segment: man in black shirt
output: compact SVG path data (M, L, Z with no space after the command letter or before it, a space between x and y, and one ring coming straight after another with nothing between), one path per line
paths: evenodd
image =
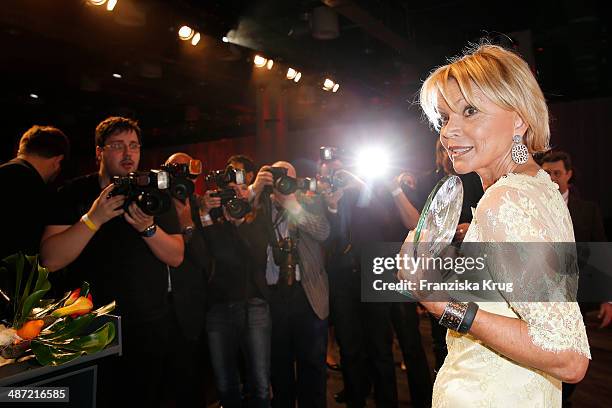
M20 141L19 148L16 158L0 166L0 184L5 196L0 202L0 213L2 217L2 233L6 237L0 249L0 259L17 252L21 251L29 255L38 254L40 241L46 222L46 213L48 197L47 183L51 183L60 172L62 160L69 154L69 141L62 131L56 128L48 126L34 126L25 132Z
M88 280L92 285L92 295L96 304L104 304L115 299L118 305L117 312L122 316L123 344L123 357L101 366L98 377L105 386L100 386L98 394L103 405L110 404L113 397L125 400L136 399L144 406L152 406L158 399L161 365L156 359L160 349L172 346L167 329L167 265L175 267L183 262L184 244L174 208L159 217L148 216L133 202L125 212L123 208L125 195L109 196L114 187L111 181L113 176L124 176L137 170L140 157L140 130L136 122L122 117L110 117L96 127L96 157L99 164L99 172L79 178L68 183L58 191L55 210L43 235L41 246L41 263L53 272L68 266L69 276L77 280Z

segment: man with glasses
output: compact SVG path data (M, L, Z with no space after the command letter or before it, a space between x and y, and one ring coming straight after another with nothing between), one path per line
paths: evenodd
M162 367L157 358L159 351L172 346L168 331L167 266L176 267L182 263L184 255L184 244L175 208L157 217L145 214L134 202L124 211L123 207L126 197L122 195L109 195L114 187L111 179L115 176L125 176L137 170L140 158L140 129L135 121L121 117L109 117L97 126L95 135L98 172L71 181L58 190L54 209L41 241L41 261L51 272L67 267L69 281L77 288L84 279L90 282L95 305L103 305L113 300L117 301L117 314L122 315L123 355L99 366L98 404L104 406L114 405L113 397L125 401L133 397L143 406L154 406L160 398Z

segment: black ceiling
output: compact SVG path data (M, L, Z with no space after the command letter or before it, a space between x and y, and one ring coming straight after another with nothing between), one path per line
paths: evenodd
M310 108L300 110L291 127L308 126L306 117L318 119L317 108L328 106L331 96L317 88L317 81L328 75L341 83L341 90L335 97L335 116L350 119L357 99L362 108L371 105L401 112L407 109L427 72L464 48L467 43L485 36L508 45L511 41L530 61L549 100L609 96L612 92L609 14L604 13L603 2L545 0L504 2L478 1L327 0L207 1L119 0L113 13L87 4L85 0L46 1L42 0L7 0L0 14L0 74L2 85L0 104L3 114L3 159L10 144L32 123L53 123L72 130L90 142L92 125L109 114L126 114L139 118L154 144L176 144L211 139L255 134L255 94L259 85L254 82L252 58L256 51L275 59L275 74L281 79L288 65L302 70L305 79L296 86L315 89ZM331 40L314 40L308 24L315 7L329 6L338 13L339 37ZM197 48L178 40L176 33L181 24L192 25L204 35ZM229 32L234 44L223 43L220 38Z

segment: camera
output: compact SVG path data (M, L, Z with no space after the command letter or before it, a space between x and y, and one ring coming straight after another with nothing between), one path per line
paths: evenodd
M346 154L344 150L336 147L326 146L320 146L319 152L320 160L323 161L342 160L346 159Z
M221 198L221 205L224 206L230 216L237 219L242 218L248 214L252 209L248 201L237 197L235 190L228 185L233 182L237 185L241 185L245 184L246 176L244 170L236 169L230 165L224 169L212 171L206 176L206 182L213 183L217 186L217 190L210 196ZM213 209L211 212L211 217L216 218L220 217L219 209Z
M201 162L198 160L191 160L189 164L185 163L173 163L161 166L161 170L167 172L169 175L169 183L168 190L171 195L184 203L194 193L195 187L193 180L201 173Z
M273 175L273 188L280 193L284 195L288 195L296 192L297 190L315 192L317 191L317 181L313 178L302 178L298 179L288 176L287 173L288 169L283 167L271 167L267 170ZM266 191L271 192L269 188Z
M278 244L272 247L274 261L277 266L279 266L279 282L290 286L295 282L295 273L296 267L299 263L299 258L297 248L297 241L289 237L278 239Z
M126 176L114 176L113 181L114 187L109 196L125 195L126 199L122 208L126 211L132 202L136 202L145 214L154 216L166 212L171 206L170 197L166 190L170 188L170 174L162 170L151 170L148 172L134 172L130 173Z
M327 183L330 187L331 191L334 192L345 187L349 184L351 180L351 176L349 172L339 170L334 172L329 176L319 176L318 180L323 183Z

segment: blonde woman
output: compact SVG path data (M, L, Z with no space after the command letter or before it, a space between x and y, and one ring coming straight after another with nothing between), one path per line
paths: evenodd
M474 217L464 241L493 243L510 242L549 243L574 241L572 222L557 186L532 158L532 153L547 151L550 137L547 106L542 93L526 62L513 53L492 45L481 45L463 56L435 70L422 85L420 103L429 120L439 130L441 143L449 154L456 172L462 174L474 171L480 176L485 193L474 212ZM424 306L449 329L447 337L448 355L436 378L433 397L433 407L561 407L561 382L578 382L583 378L589 364L590 352L582 317L576 302L531 302L506 299L500 302L465 303L461 302L423 302ZM513 265L524 269L524 276L534 282L541 281L542 270L522 265Z

